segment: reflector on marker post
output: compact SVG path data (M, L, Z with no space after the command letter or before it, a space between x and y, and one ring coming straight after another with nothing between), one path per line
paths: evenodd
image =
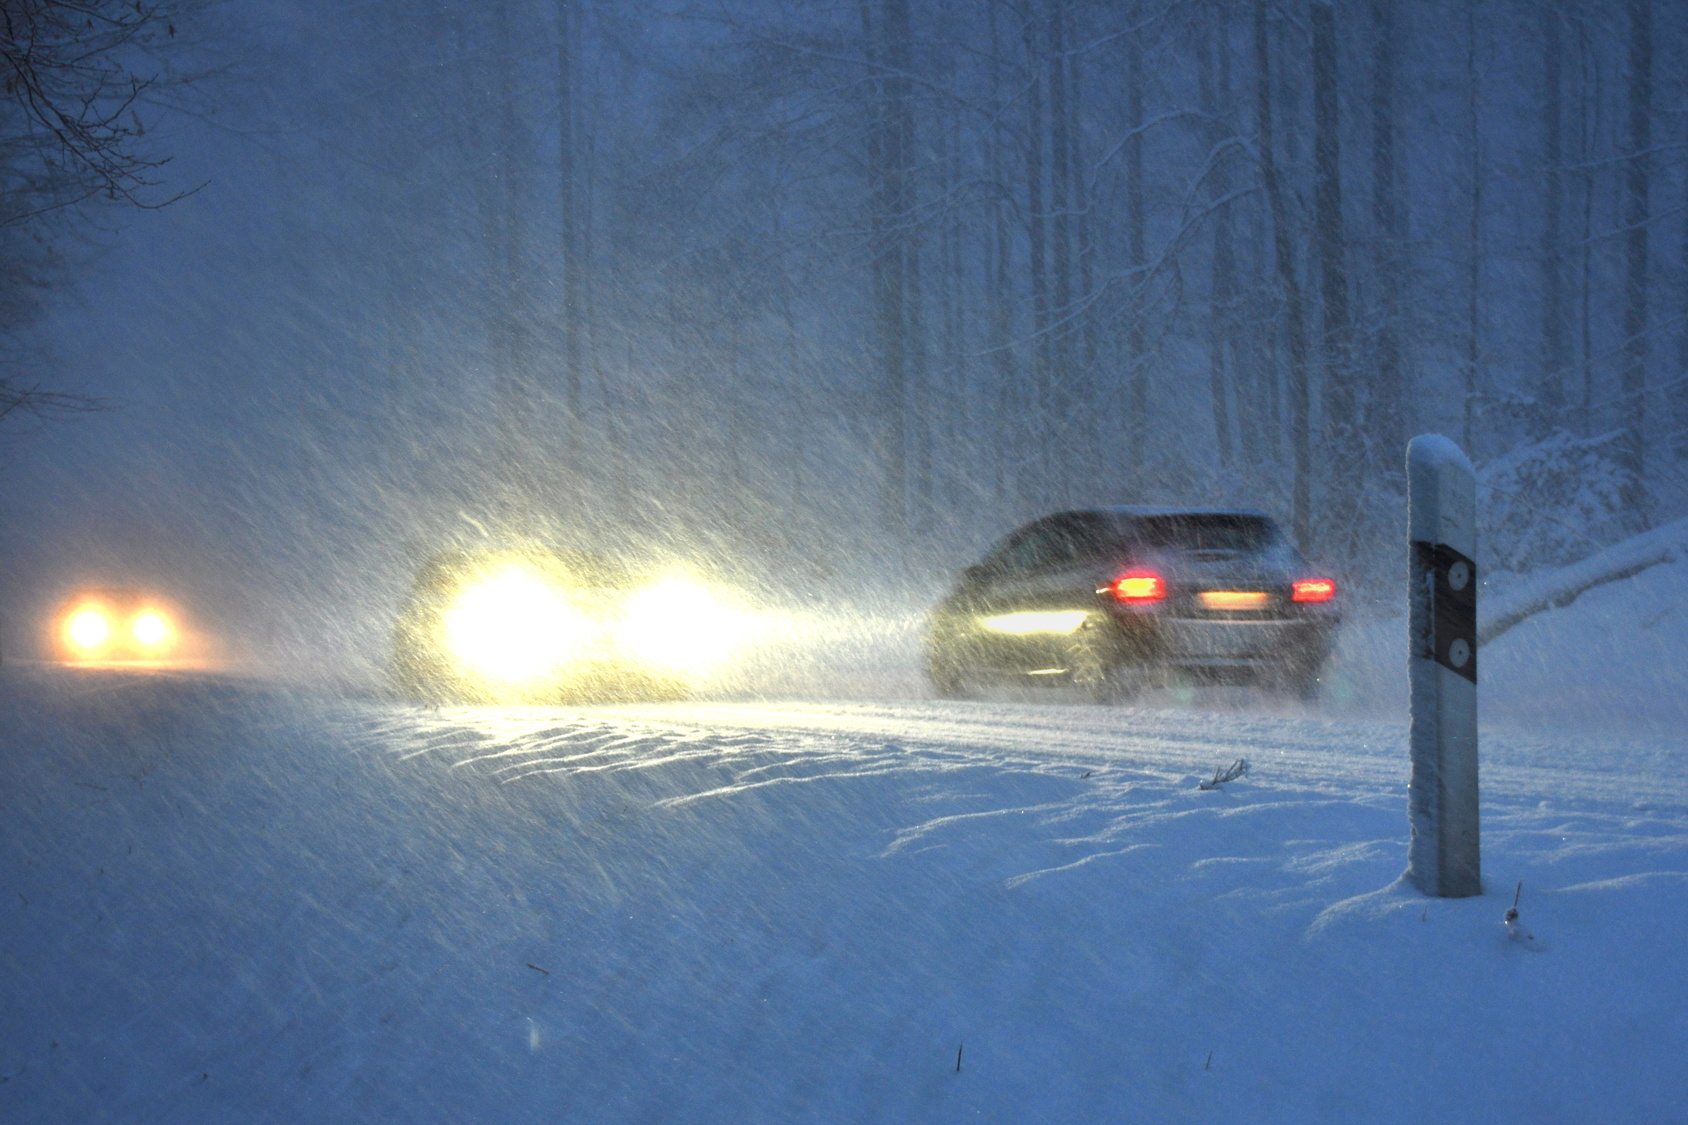
M1408 800L1412 831L1407 876L1422 892L1446 898L1482 894L1478 795L1475 472L1463 451L1448 438L1429 433L1412 439L1408 448L1409 504L1409 664L1411 699L1411 777Z

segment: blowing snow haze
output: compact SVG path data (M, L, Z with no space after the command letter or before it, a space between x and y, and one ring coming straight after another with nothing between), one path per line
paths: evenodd
M1657 0L1122 0L412 0L0 0L0 1079L0 1120L289 1120L1671 1120L1684 1112L1688 839L1688 5ZM1406 445L1442 434L1477 470L1483 895L1429 900L1407 883ZM1191 512L1277 530L1260 550L1182 539L1140 560L1145 535L1068 536L1084 516ZM1302 638L1273 683L1211 683L1256 659L1247 630L1271 623ZM1161 628L1190 641L1164 677L1120 682L1121 660L1166 655ZM993 619L1004 658L988 691L960 663ZM1109 572L1069 569L1061 605L1034 596L1088 542ZM937 605L957 640L953 683L928 642ZM743 667L699 687L722 639ZM629 666L672 693L624 700ZM565 673L608 699L553 697ZM1097 603L1119 628L1096 646Z
M1394 592L1407 437L1440 430L1505 475L1489 499L1491 573L1564 563L1684 511L1684 306L1683 13L1673 4L1126 5L649 3L260 4L180 2L147 10L159 23L126 64L145 86L126 141L152 162L141 208L100 197L9 220L8 237L35 247L8 281L6 387L91 396L106 410L54 421L15 411L0 425L0 527L10 628L76 582L168 582L251 648L362 649L377 635L414 567L437 547L518 530L595 547L632 541L720 559L810 597L850 601L906 587L924 604L951 570L1017 522L1057 507L1121 503L1248 504L1280 515L1306 550L1364 590ZM40 139L13 94L6 129ZM62 5L8 4L41 22Z

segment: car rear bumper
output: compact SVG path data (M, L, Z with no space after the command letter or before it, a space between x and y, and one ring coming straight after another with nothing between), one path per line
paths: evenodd
M1239 672L1291 666L1316 667L1328 657L1334 638L1336 623L1333 619L1188 619L1175 618L1154 621L1152 642L1146 646L1152 660L1175 669Z

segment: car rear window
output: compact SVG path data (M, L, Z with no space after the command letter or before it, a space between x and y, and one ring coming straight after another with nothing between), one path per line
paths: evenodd
M1267 549L1277 541L1277 530L1272 521L1264 517L1239 514L1176 514L1160 516L1138 517L1132 521L1132 531L1139 542L1152 549L1195 552L1256 553Z

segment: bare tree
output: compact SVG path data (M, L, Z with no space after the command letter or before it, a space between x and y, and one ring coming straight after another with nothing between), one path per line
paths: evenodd
M0 0L0 231L8 232L0 251L4 266L0 297L0 334L13 337L31 320L41 297L65 263L56 249L84 205L111 202L150 209L164 206L181 197L164 186L162 171L169 159L151 146L143 113L151 109L147 99L167 85L155 60L177 36L176 11L169 4L139 0ZM0 376L0 419L23 414L60 415L98 408L93 400L45 388L37 372L19 368L15 345Z
M178 196L158 193L167 157L149 151L141 110L147 94L158 84L157 74L139 69L155 48L176 36L175 14L167 5L126 0L5 0L0 5L0 63L5 99L11 110L5 129L8 188L0 204L0 225L21 222L46 212L101 197L145 207L160 207Z
M102 408L101 401L84 396L51 391L35 385L21 385L13 381L0 380L0 422L14 414L31 414L40 417L55 417L94 411Z

